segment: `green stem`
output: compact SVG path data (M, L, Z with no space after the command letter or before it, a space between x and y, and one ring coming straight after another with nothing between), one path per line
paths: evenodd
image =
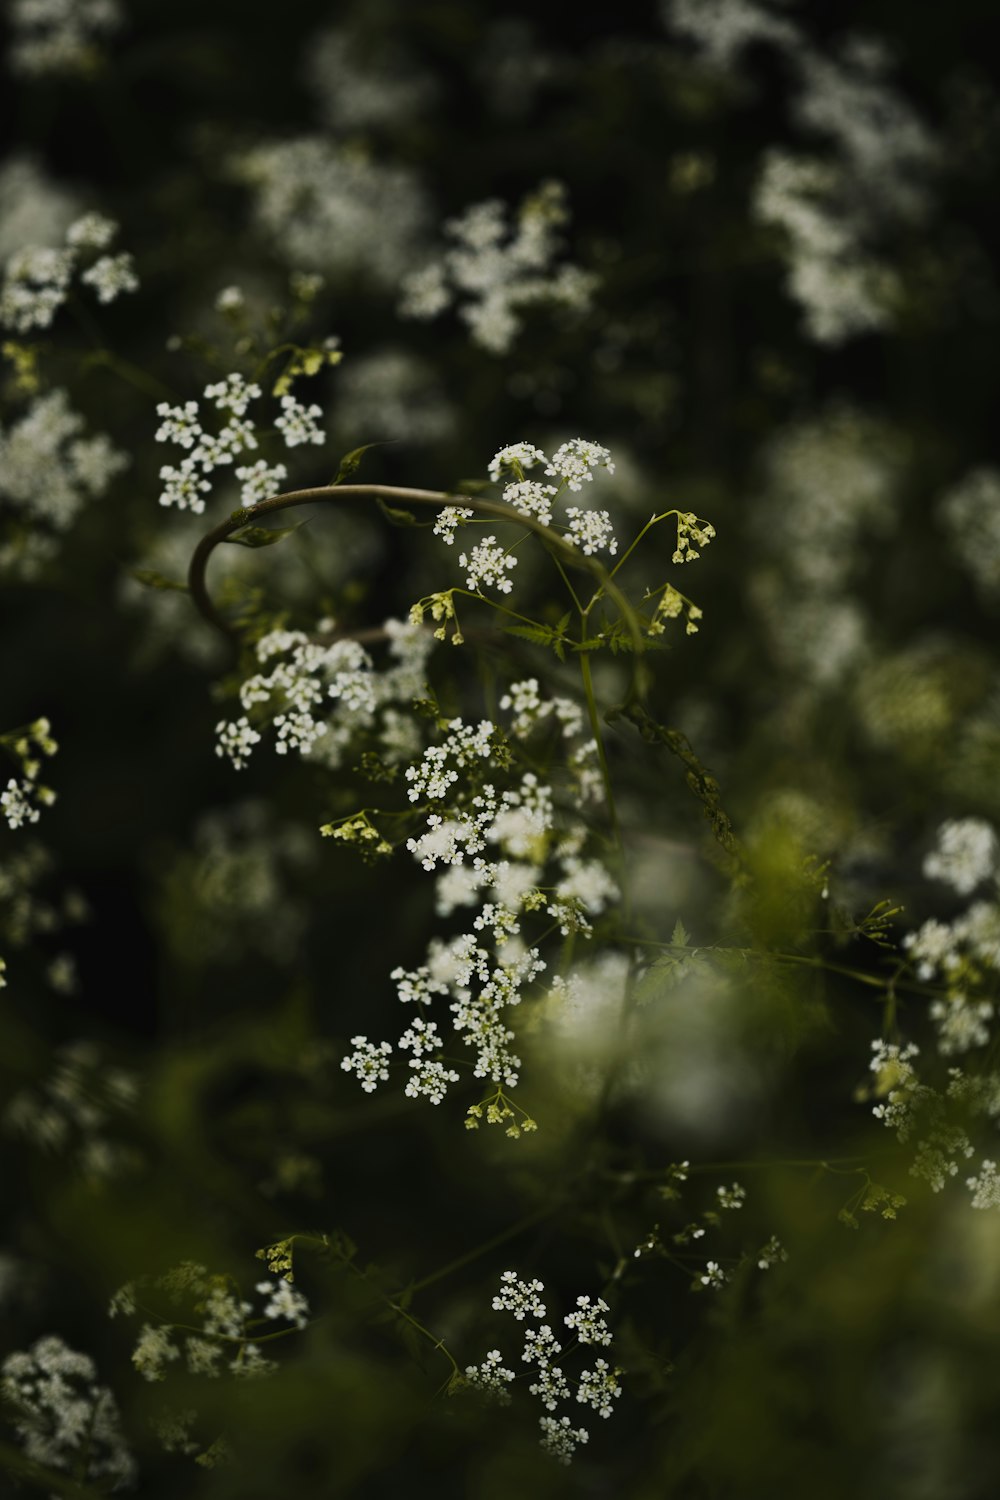
M217 610L207 589L206 567L214 549L235 532L269 514L306 504L337 503L350 499L381 500L437 509L449 505L460 505L497 520L509 522L537 535L560 564L589 573L614 603L630 635L634 661L629 701L643 697L645 675L641 669L641 657L645 648L640 621L629 600L601 564L564 540L555 530L501 502L473 496L378 484L348 484L322 486L284 493L235 512L201 539L192 557L188 578L191 596L200 613L214 627L232 639L238 639L239 632Z
M412 1284L408 1289L410 1293L414 1294L459 1270L536 1224L553 1215L562 1205L561 1200L529 1214L490 1239L431 1274Z

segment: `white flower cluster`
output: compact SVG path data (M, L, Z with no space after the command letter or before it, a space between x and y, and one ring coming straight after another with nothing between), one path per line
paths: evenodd
M459 300L459 315L469 327L472 341L493 354L509 353L522 327L522 308L542 301L582 311L588 310L598 278L571 264L553 265L561 247L560 229L568 220L564 187L548 181L520 204L514 224L509 224L507 207L496 198L471 206L464 214L445 223L445 232L455 244L438 259L404 277L401 316L430 321Z
M159 473L164 485L159 504L202 513L212 486L208 476L217 468L232 465L241 454L258 448L256 423L245 416L252 402L261 398L261 387L232 372L222 381L206 386L202 395L214 410L228 415L225 423L216 433L204 430L198 402L190 400L176 407L162 401L156 408L160 423L155 435L156 441L174 443L186 452L178 465L163 465ZM292 395L281 397L281 413L274 422L289 448L305 442L321 443L326 439L317 424L323 413L318 406L303 407ZM241 503L248 508L273 495L288 474L283 464L271 465L260 459L235 469L236 478L242 482Z
M57 544L53 534L67 531L88 499L99 499L105 494L114 478L128 466L128 457L115 449L105 434L85 435L84 417L71 409L66 391L58 389L36 398L23 416L5 429L0 424L0 505L9 508L13 526L28 524L36 544L26 558L16 540L0 548L0 570L7 565L29 575L51 555Z
M919 222L927 207L926 181L940 151L924 126L890 82L888 51L873 39L848 34L837 49L815 47L802 27L786 15L778 16L753 0L665 0L663 11L667 25L693 43L708 66L729 73L750 44L768 44L782 52L793 81L791 121L811 139L823 137L832 149L830 156L772 150L765 155L755 197L754 213L761 222L776 226L785 236L790 293L802 308L809 337L831 346L891 322L900 284L888 254L874 254L870 246Z
M3 1127L45 1153L59 1153L73 1158L80 1171L91 1181L105 1181L126 1171L136 1160L134 1149L122 1143L114 1129L135 1106L140 1086L135 1075L107 1062L94 1042L83 1040L64 1045L57 1051L52 1072L38 1084L16 1092L6 1101L1 1118Z
M91 72L101 59L101 45L122 25L122 12L117 0L12 0L9 13L13 34L9 55L11 71L27 77Z
M474 1053L473 1076L494 1083L498 1091L488 1106L472 1106L466 1125L475 1129L485 1107L489 1123L507 1123L507 1133L516 1137L535 1122L517 1122L501 1090L516 1085L521 1064L511 1045L516 1040L507 1017L546 966L539 952L521 937L521 917L544 907L564 932L592 933L591 923L620 893L601 861L584 856L586 828L575 815L566 831L558 831L555 790L529 771L503 791L487 778L498 730L491 720L469 725L458 717L441 725L442 738L405 770L408 800L423 804L424 830L408 838L407 848L424 870L437 875L436 906L441 917L467 906L475 913L465 933L449 940L432 939L424 963L415 970L397 969L392 974L401 1004L417 1006L420 1018L410 1022L398 1045L411 1054L408 1095L424 1094L436 1105L459 1075L442 1065L440 1033L430 1008L438 1001L447 1001L452 1028ZM560 698L543 704L536 679L515 684L500 705L514 714L514 732L525 739L546 723L556 725L568 741L584 733L580 707ZM370 1090L388 1077L389 1044L353 1038L354 1053L342 1063ZM568 797L577 809L595 794L599 785L591 759L572 754Z
M573 1399L605 1418L611 1417L615 1400L623 1394L617 1379L623 1372L598 1356L592 1367L583 1369L573 1386L561 1361L565 1352L545 1319L548 1313L541 1295L545 1288L539 1280L523 1281L510 1269L501 1275L499 1292L492 1302L493 1311L508 1312L520 1323L529 1317L540 1320L538 1326L524 1329L521 1362L534 1367L529 1393L538 1398L548 1414L557 1411L561 1403ZM576 1334L576 1344L610 1346L613 1338L602 1315L610 1310L601 1297L593 1300L585 1295L577 1298L577 1311L566 1316L563 1322ZM590 1435L584 1427L574 1428L568 1415L556 1416L547 1415L540 1417L541 1447L559 1462L567 1465L578 1447L588 1441ZM493 1348L479 1366L471 1365L465 1369L466 1380L491 1398L509 1405L514 1372L504 1366L501 1351Z
M980 819L969 818L962 820L949 820L941 824L937 832L935 847L924 860L923 873L927 878L938 880L950 886L961 895L967 896L988 879L996 876L1000 867L1000 845L995 831L990 824Z
M851 182L841 167L810 156L797 156L775 150L765 155L754 201L754 213L761 223L776 227L784 237L788 262L788 288L803 310L807 332L818 344L837 345L852 337L884 327L891 321L892 303L899 292L898 278L889 265L861 249L862 227L846 206Z
M1000 593L1000 472L992 468L980 467L965 474L940 500L937 510L948 532L953 552L970 574L977 589L986 600L995 600Z
M918 1079L913 1060L920 1052L913 1043L904 1047L878 1040L872 1043L873 1056L870 1067L876 1077L875 1090L881 1101L873 1107L872 1114L895 1132L898 1140L904 1143L920 1133L909 1174L927 1181L934 1193L942 1191L948 1180L958 1175L961 1160L972 1157L974 1150L963 1125L948 1119L948 1101L956 1100L965 1105L976 1104L963 1084L963 1075L955 1069L946 1096Z
M82 1482L117 1490L135 1482L136 1463L124 1440L117 1403L109 1388L98 1384L96 1366L90 1357L71 1349L58 1335L41 1338L28 1350L9 1353L0 1366L0 1390L27 1459Z
M254 1288L262 1300L261 1310L255 1316L253 1303L241 1297L228 1277L210 1274L204 1266L186 1261L158 1278L127 1283L114 1294L108 1307L109 1316L136 1317L141 1290L144 1303L152 1297L182 1308L180 1316L142 1325L130 1359L139 1374L150 1383L166 1380L169 1366L183 1359L188 1374L220 1378L223 1364L235 1378L251 1378L270 1374L279 1367L265 1357L247 1329L265 1320L279 1322L302 1330L308 1325L309 1305L305 1295L285 1279L263 1279ZM199 1324L199 1332L190 1332L192 1322Z
M514 510L547 526L553 525L553 503L563 491L579 492L600 467L613 474L615 466L607 449L578 437L562 444L550 457L532 444L516 443L501 449L490 462L488 473L494 483L504 479L503 500ZM471 590L493 589L509 594L514 584L509 575L518 562L511 550L500 545L493 533L458 558L459 566L466 570L466 586ZM613 557L619 549L609 512L568 505L565 524L559 524L567 544L579 546L586 557L604 552ZM468 524L476 513L468 507L448 506L441 510L433 530L449 545L453 544L456 528ZM543 465L545 474L558 482L552 485L524 477L527 471Z
M410 702L424 691L427 658L435 643L428 633L411 623L388 619L384 625L391 665L378 671L370 654L357 641L312 639L300 631L276 630L258 640L255 654L262 665L273 662L269 671L255 673L240 686L240 701L247 713L236 720L218 723L216 753L230 759L235 769L243 769L261 736L246 714L252 713L256 722L263 722L262 709L276 732L275 750L281 755L293 751L335 767L361 732L374 737L386 761L393 764L409 751L408 741L399 742L399 727L390 705ZM333 622L321 621L319 628L329 634Z
M985 1158L981 1163L979 1172L966 1180L966 1185L973 1195L971 1207L977 1209L1000 1208L1000 1174L995 1161Z
M287 264L302 269L337 274L359 272L385 287L395 287L411 265L426 216L424 196L411 169L374 161L366 151L317 135L259 145L231 160L229 169L254 193L253 210L257 227Z
M118 231L118 225L93 211L75 221L67 230L63 246L54 248L37 245L24 246L8 257L3 268L3 282L0 288L0 326L19 334L50 326L57 312L67 300L74 275L79 271L81 284L93 288L100 304L110 303L121 294L137 290L139 285L131 254L123 253L92 260L93 253L110 243ZM81 270L82 263L92 261Z

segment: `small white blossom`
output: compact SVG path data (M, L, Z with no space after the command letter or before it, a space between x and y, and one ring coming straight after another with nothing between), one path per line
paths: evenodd
M547 1415L539 1420L543 1435L541 1441L542 1448L564 1466L568 1466L578 1446L587 1442L590 1435L582 1428L576 1429L572 1428L569 1417L556 1418Z
M174 442L186 449L191 449L202 436L198 405L195 401L188 401L182 406L172 407L167 403L159 403L156 409L157 413L163 420L155 435L155 440L159 442Z
M102 256L80 278L83 283L93 287L101 304L109 304L122 294L138 290L139 284L132 255L126 252L113 256Z
M371 1093L377 1088L378 1083L388 1081L389 1073L386 1059L392 1054L392 1047L387 1041L376 1044L370 1043L364 1035L353 1036L351 1042L354 1052L344 1057L341 1062L342 1070L354 1073L361 1083L363 1091Z
M618 543L614 536L610 513L604 510L584 510L577 507L567 507L566 513L569 523L569 531L565 539L572 544L579 545L587 557L606 550L612 557L617 553Z
M511 1398L506 1386L515 1380L515 1373L502 1365L502 1356L499 1350L495 1349L490 1351L479 1366L471 1365L466 1367L465 1375L470 1384L501 1405L509 1405Z
M287 478L288 472L283 464L270 465L263 459L259 459L253 465L240 467L235 470L235 477L242 482L241 497L242 504L246 507L251 507L277 494L283 481Z
M468 507L452 506L446 506L440 512L434 524L433 530L434 534L440 536L447 545L451 545L454 541L456 529L474 516L474 510Z
M470 553L464 553L459 556L459 565L467 570L466 584L471 591L480 591L483 587L496 588L499 592L508 593L512 590L513 584L507 573L517 565L517 559L497 543L496 536L491 534L474 547Z
M250 402L261 397L261 387L248 381L238 373L230 373L224 380L206 387L203 393L205 399L212 402L216 409L231 412L234 416L241 417L245 414Z
M728 1210L741 1209L746 1198L746 1189L734 1182L730 1188L721 1185L716 1188L717 1205L721 1209Z
M580 1344L598 1344L606 1347L612 1343L612 1336L607 1324L601 1314L606 1313L610 1310L607 1303L599 1296L592 1304L590 1296L578 1296L577 1301L577 1311L569 1314L564 1319L565 1324L574 1331Z
M169 1328L147 1324L143 1325L131 1358L138 1372L148 1381L160 1381L165 1379L166 1367L170 1362L181 1358L181 1349L171 1341Z
M616 1382L621 1370L611 1367L603 1358L598 1358L593 1369L582 1371L576 1397L577 1402L591 1406L603 1418L608 1418L612 1415L613 1403L622 1393L621 1386Z
M181 461L179 466L163 465L160 470L160 478L164 486L159 497L159 504L165 507L175 505L180 509L188 509L196 515L205 511L205 496L211 491L211 484L199 471L195 459L190 457Z
M460 1082L460 1075L452 1069L447 1069L439 1062L421 1057L413 1057L409 1065L413 1071L404 1089L405 1096L415 1098L421 1095L427 1097L432 1105L438 1105L443 1102L447 1092L448 1084Z
M975 818L945 821L938 829L936 847L924 860L923 872L926 877L939 880L950 886L961 895L970 895L978 885L996 873L1000 851L995 831L989 823Z
M519 480L523 478L524 473L539 464L548 464L549 460L544 452L531 444L520 442L504 447L489 461L488 472L491 480L498 483L501 473L513 473Z
M276 426L283 436L286 446L290 448L308 443L321 445L326 441L325 434L317 424L322 421L323 413L321 408L317 405L306 406L300 403L290 393L281 397L282 414L276 419Z
M493 1298L492 1305L494 1311L510 1311L518 1321L523 1321L526 1316L542 1318L546 1317L546 1308L539 1295L544 1289L544 1285L536 1279L529 1282L520 1281L516 1272L510 1270L502 1273L499 1294ZM537 1337L526 1333L526 1338Z
M718 1262L710 1260L706 1265L705 1273L698 1278L702 1286L714 1289L718 1289L725 1285L727 1278Z
M74 248L100 250L106 249L116 236L119 227L116 222L96 212L92 211L83 215L72 223L66 233L66 244Z
M580 491L582 483L593 480L593 469L603 467L610 473L614 473L614 464L607 449L581 438L570 440L559 447L552 456L545 469L546 474L564 480L571 491Z
M967 1179L966 1184L972 1194L972 1208L979 1209L1000 1208L1000 1174L994 1161L985 1158L981 1163L979 1173Z
M545 526L552 523L552 499L557 493L557 487L530 480L523 480L506 485L503 494L504 501L522 514L533 517Z
M299 1329L305 1328L308 1322L309 1304L304 1294L284 1279L272 1280L265 1279L256 1284L256 1292L268 1296L262 1310L264 1317L272 1320L283 1319L294 1324Z
M216 726L217 742L215 755L229 757L235 770L243 769L248 762L253 745L260 743L261 735L252 728L247 718L244 716L234 722L220 721Z

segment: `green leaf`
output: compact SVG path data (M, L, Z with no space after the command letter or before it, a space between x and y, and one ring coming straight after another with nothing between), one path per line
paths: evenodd
M689 936L681 919L677 918L671 939L672 946L686 948L689 943Z
M137 569L132 571L132 576L143 585L158 590L171 590L181 592L188 592L188 583L175 580L167 577L154 570Z
M299 522L290 526L278 528L268 528L256 526L248 526L243 530L224 539L227 543L233 543L253 549L275 545L307 523Z
M566 640L559 628L539 624L537 625L520 625L504 626L505 632L552 649L560 661L565 659Z
M426 527L435 523L419 520L406 510L390 506L382 498L376 497L376 502L380 511L385 519L392 525L407 528L415 528Z
M378 446L385 446L385 442L373 442L359 447L349 452L342 457L336 476L332 481L332 485L339 485L356 472L365 453Z

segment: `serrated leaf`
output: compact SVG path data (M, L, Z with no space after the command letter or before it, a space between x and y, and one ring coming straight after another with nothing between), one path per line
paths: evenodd
M145 586L159 590L167 590L183 592L188 592L188 583L175 580L167 577L154 570L138 569L132 571L132 576L139 582Z
M249 526L225 539L224 541L255 549L274 545L299 529L307 522L298 522L291 526L276 528L268 528L257 526Z
M677 918L671 939L671 944L676 947L687 948L689 941L689 936L681 919Z

